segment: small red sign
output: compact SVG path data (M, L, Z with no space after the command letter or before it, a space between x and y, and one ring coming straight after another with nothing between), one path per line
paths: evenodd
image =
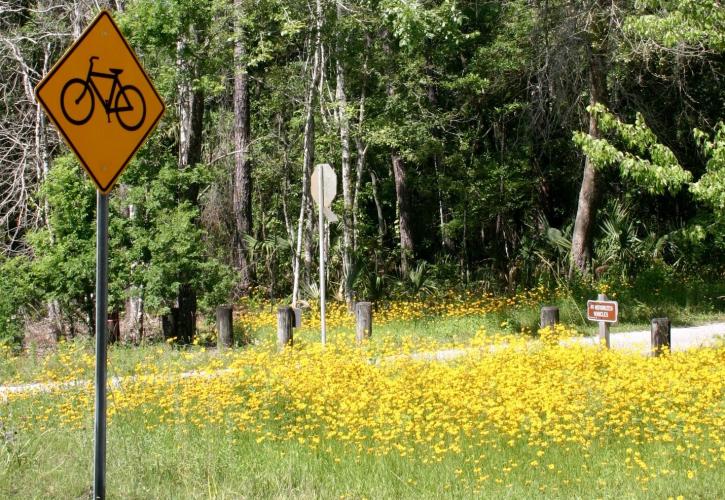
M594 321L599 321L613 323L617 322L618 318L618 302L614 301L599 301L589 300L587 303L587 319Z

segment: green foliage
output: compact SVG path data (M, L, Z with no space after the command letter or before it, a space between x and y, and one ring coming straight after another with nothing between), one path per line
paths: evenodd
M40 289L33 273L30 260L26 257L20 256L6 259L0 258L0 301L0 346L7 345L18 345L22 339L24 325L26 317L31 316L34 311L34 306L38 305Z
M659 143L657 137L646 124L641 114L637 113L634 125L623 123L600 103L586 108L594 116L601 131L611 136L615 144L606 139L596 138L581 132L574 133L574 141L598 168L609 166L617 166L624 178L634 181L637 185L654 194L660 194L669 191L675 193L686 183L692 179L692 174L681 167L673 152L665 146ZM621 145L621 149L614 144Z
M130 182L123 197L112 196L109 235L109 273L110 307L121 306L128 296L142 296L149 312L159 314L166 312L177 296L180 280L187 280L197 291L202 309L209 311L220 304L228 302L235 276L229 268L207 254L203 242L204 231L197 224L198 210L185 203L176 203L176 193L194 183L202 183L207 176L203 167L179 171L169 156L150 157L142 152L123 180ZM1 306L1 318L16 317L25 297L58 301L68 315L82 312L79 318L91 327L93 319L95 276L95 191L73 157L67 156L57 159L41 192L51 211L50 226L27 236L35 257L30 261L15 259L4 262L3 267L13 263L30 276L21 281L22 274L9 274L7 281L16 291L8 296ZM129 205L134 205L135 217L128 216Z
M199 209L186 202L178 202L179 193L185 192L194 185L206 185L212 177L206 165L199 165L183 170L177 168L174 156L161 143L152 141L148 148L144 149L133 162L124 178L128 182L126 198L119 200L119 208L133 206L135 215L124 221L124 233L119 240L126 268L123 282L128 294L142 297L150 313L163 314L167 312L177 297L180 284L188 282L196 291L203 309L209 311L222 304L229 302L235 276L230 268L211 255L204 244L205 233L198 223Z
M93 295L95 287L95 190L75 158L69 154L56 159L48 177L41 189L41 196L50 208L50 225L29 234L27 239L33 250L32 271L41 288L44 299L57 301L70 314L81 313L79 319L91 327L93 320Z
M277 298L291 291L290 262L301 205L304 112L319 22L323 49L323 76L314 99L315 162L328 162L338 169L342 159L335 77L344 75L351 144L352 184L359 186L354 240L356 262L348 276L343 276L341 227L330 230L330 290L342 283L353 284L359 298L378 299L436 289L513 289L538 283L561 284L569 266L571 229L581 174L581 150L593 160L609 201L595 225L595 267L609 266L620 280L656 265L716 275L725 257L725 129L710 126L723 118L723 10L719 0L635 0L606 10L601 2L507 0L503 2L353 0L339 4L323 2L322 19L317 19L313 2L261 0L129 0L116 17L167 104L166 117L125 173L111 197L110 240L111 307L121 307L128 297L142 297L147 313L164 314L174 303L180 282L194 285L203 308L228 301L236 280L228 265L234 261L233 171L235 166L234 76L245 70L250 79L251 144L248 154L253 170L253 231L243 237L250 251L255 292ZM26 295L26 310L53 299L75 317L87 321L92 307L95 249L95 193L76 163L66 155L50 159L50 174L39 199L20 192L29 201L0 224L10 234L21 214L27 220L6 255L27 254L23 261L4 261L3 285L19 294L5 293L1 317L16 318ZM11 36L0 39L0 53L13 62L2 75L11 76L28 65L30 80L43 73L61 47L55 34L48 54L39 32L70 33L65 7L11 14ZM16 117L36 115L21 83L0 101L9 118L0 121L1 137L20 137L8 151L0 140L0 206L7 207L8 192L20 190L10 169L18 165L32 185L43 177L44 156L32 159L34 123L15 124ZM179 87L187 85L205 96L201 163L179 171ZM409 262L426 262L407 276L399 275L398 200L390 164L392 152L402 156L408 181L415 251ZM589 49L601 49L611 112L600 105L589 109L602 133L596 139L581 132L587 120ZM302 272L314 282L315 262ZM44 155L59 153L52 138ZM340 195L333 209L342 214L344 203ZM16 64L15 39L24 58ZM12 274L14 264L29 274ZM370 172L377 180L373 197Z
M412 293L416 295L432 293L436 288L436 284L431 281L429 274L429 266L427 262L422 261L417 264L417 266L409 272L407 285Z
M603 234L597 242L596 253L598 263L602 265L618 267L625 277L633 271L642 252L642 240L639 235L639 223L632 218L630 208L615 201L605 208L604 218L601 229Z
M697 129L694 132L695 137L708 159L706 167L706 173L695 183L691 187L691 192L699 199L707 203L713 207L717 213L721 215L725 214L725 123L720 122L717 128L713 139L706 133Z
M725 50L725 10L719 0L636 0L634 14L626 19L624 30L626 34L640 39L652 45L652 49L657 50L656 43L665 48L676 49L698 48L703 47L718 50Z

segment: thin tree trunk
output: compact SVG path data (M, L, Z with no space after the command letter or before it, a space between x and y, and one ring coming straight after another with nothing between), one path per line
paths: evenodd
M353 271L352 267L353 225L352 215L353 207L353 197L351 179L351 167L349 121L347 114L347 100L345 92L345 81L344 70L341 62L342 42L338 41L336 57L336 90L337 110L341 148L341 164L343 199L343 245L342 252L344 295L348 307L352 304L352 284L349 279ZM338 23L344 16L341 3L337 1L337 11Z
M46 181L49 172L50 158L50 154L48 146L46 121L45 114L42 110L40 104L36 102L35 117L35 150L36 172L40 173L38 181L42 183ZM54 338L58 340L65 335L65 327L63 317L63 311L59 300L51 300L48 304L48 316ZM43 202L42 219L49 233L51 245L55 245L55 235L51 224L50 215L50 205L47 197L43 197ZM47 74L50 51L50 46L46 44L44 47L43 75Z
M591 159L586 156L582 182L579 194L577 210L572 237L571 261L569 274L571 278L575 269L582 273L586 273L591 266L593 230L595 221L600 188L597 181L597 173ZM591 44L588 48L589 58L590 104L593 105L597 103L607 104L608 98L606 83L606 55L599 49L594 49ZM595 114L590 114L589 121L589 135L595 139L600 137L597 120Z
M192 80L196 72L196 67L185 57L185 51L188 40L184 36L177 44L177 64L181 79L178 90L180 126L178 163L181 170L191 168L201 161L202 151L202 138L204 103L203 91L192 88ZM174 336L178 337L180 342L187 343L191 342L195 333L197 299L195 290L189 285L189 276L179 276L180 284L178 295L178 315L177 329ZM193 183L183 192L179 194L181 199L189 202L194 206L198 206L198 185ZM193 29L187 36L191 37L198 36Z
M362 184L366 161L367 146L362 139L356 137L356 176L355 185L353 191L352 218L352 226L353 230L352 247L354 253L357 249L358 229L359 199L359 195Z
M378 244L380 248L382 248L384 241L386 229L385 221L379 195L378 184L376 175L371 168L370 173L372 192L373 199L375 204L378 224Z
M432 158L435 175L435 182L438 196L439 220L439 228L441 240L441 247L444 251L449 252L453 251L453 241L447 236L445 226L448 218L443 203L443 196L441 188L441 179L439 169L439 157L438 153L434 152ZM438 104L438 99L436 86L431 82L435 81L434 65L431 59L429 44L426 44L426 73L431 83L427 86L427 97L431 110L435 115L439 114L436 108ZM435 139L439 139L439 134L435 128L432 132Z
M403 276L408 274L410 267L409 259L414 258L414 241L412 235L412 230L410 208L410 195L407 182L407 175L404 161L398 149L393 148L390 155L392 166L396 196L396 209L398 220L398 224L400 243L400 269ZM394 68L392 66L388 68L389 76L386 91L388 97L391 98L395 96L395 88L392 80ZM383 49L389 59L392 58L392 52L387 39L389 35L386 31L382 36L384 40Z
M444 208L442 191L440 186L441 182L438 164L438 157L435 153L433 158L434 168L436 176L436 180L439 209L439 227L441 239L441 244L444 251L451 252L454 250L454 246L453 242L447 233L445 226L448 221L448 215Z
M353 252L357 250L358 224L358 214L359 194L361 188L366 159L366 155L368 147L363 138L363 125L365 117L366 92L366 88L368 69L368 51L371 44L371 39L369 35L366 35L366 51L362 70L361 93L358 109L357 126L357 131L355 136L356 152L356 179L353 193L352 216L353 238L352 242Z
M412 234L410 206L410 197L404 161L397 151L393 151L391 155L396 195L396 201L399 221L399 230L401 253L401 275L407 275L410 269L410 259L414 258L414 242Z
M73 2L73 6L71 15L72 23L72 29L73 39L77 39L81 34L85 24L84 15L84 10L82 6L77 0Z
M144 334L144 303L141 289L141 293L137 296L131 296L128 300L126 306L126 313L128 329L128 338L135 343L139 343L143 340Z
M128 328L128 336L130 340L136 343L141 342L144 336L144 302L143 297L144 289L142 284L138 289L135 295L131 295L128 300L126 306L126 316ZM129 203L128 210L128 218L132 221L136 219L138 212L137 206ZM131 270L140 264L137 262L131 262Z
M320 0L317 0L317 27L315 37L313 63L310 80L305 98L305 123L303 137L303 158L302 193L297 232L297 241L294 266L292 304L296 305L299 298L301 263L302 253L304 249L305 276L309 276L309 268L311 264L312 256L311 248L312 228L310 182L314 157L315 137L314 104L318 80L320 76L321 20L322 11Z
M252 271L246 241L244 237L252 232L252 192L251 163L249 157L250 133L250 111L249 78L245 60L246 53L242 31L239 20L242 13L242 0L234 0L234 10L236 38L234 44L234 132L235 164L233 188L233 208L235 223L235 264L240 274L240 288L243 293L248 292L251 286L252 278Z

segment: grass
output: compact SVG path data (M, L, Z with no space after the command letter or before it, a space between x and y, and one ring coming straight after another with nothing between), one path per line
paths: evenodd
M108 437L107 487L109 498L143 499L152 498L447 498L664 498L682 496L686 498L724 498L725 478L720 464L711 468L695 465L685 456L678 455L665 445L632 446L615 442L594 446L583 457L564 447L549 447L541 458L524 447L511 447L505 442L483 449L477 446L433 464L421 464L420 460L395 456L377 457L364 454L346 453L343 448L317 452L296 443L258 443L246 434L208 428L202 430L183 425L144 431L144 419L138 416L110 425ZM19 437L11 452L0 446L0 495L4 498L87 498L92 482L92 427L89 419L86 429L73 431L53 430ZM636 466L630 470L624 460L636 452L647 459L647 472ZM638 477L653 475L644 487ZM687 478L687 470L697 470L692 479ZM478 476L477 469L489 472ZM539 466L529 465L535 459Z
M139 373L158 372L160 378L140 378L109 390L108 489L110 498L476 498L677 498L722 498L725 494L725 405L725 348L699 350L656 358L589 348L564 348L554 344L531 348L521 343L495 352L486 351L448 363L425 363L402 358L376 364L367 362L371 356L400 353L419 344L368 345L360 348L333 341L325 350L301 340L298 347L279 355L267 345L211 356L197 366L208 371L223 364L233 370L216 377L176 380L162 377L179 367L166 361L144 360ZM89 387L48 393L16 395L0 406L0 498L78 498L87 496L92 476L92 393ZM459 347L486 346L499 340L480 334Z
M0 354L0 385L10 385L34 382L64 382L80 380L89 380L94 376L95 358L95 340L81 337L60 343L56 349L41 356L31 352L20 356ZM139 374L139 368L143 367L165 372L180 373L193 370L200 366L205 365L218 356L216 349L208 349L197 346L190 348L181 348L164 343L136 346L125 344L117 344L109 347L109 359L108 372L110 377L120 377Z
M344 306L331 307L327 350L319 349L318 318L309 310L302 329L295 332L295 348L278 355L274 346L274 307L251 308L238 323L255 344L221 352L199 345L183 347L163 343L138 346L115 345L109 348L109 376L132 376L109 390L108 498L680 498L725 498L725 345L650 359L631 353L557 345L557 336L593 330L570 299L529 294L513 298L447 298L440 305L423 300L382 305L375 313L373 339L361 348L352 345L353 323ZM92 482L93 395L91 386L9 396L0 402L0 498L88 498ZM0 354L0 384L40 381L92 380L94 359L92 340L76 339L43 356ZM559 304L562 319L576 325L545 334L539 344L524 343L537 327L540 304ZM451 348L469 349L473 354L448 363L421 362L398 356L416 350ZM723 320L722 310L692 307L679 310L675 324ZM629 323L617 325L612 331L649 328L632 313ZM193 370L218 373L214 376L179 379L176 374ZM486 347L505 338L510 347L489 351Z

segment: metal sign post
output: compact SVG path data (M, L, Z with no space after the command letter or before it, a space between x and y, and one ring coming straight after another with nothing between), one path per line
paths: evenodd
M337 222L337 217L330 209L332 202L336 195L337 185L337 177L332 167L328 164L317 164L310 179L311 183L311 193L314 201L317 203L319 211L319 239L320 251L319 255L320 283L319 287L320 297L321 329L321 342L324 346L326 342L326 313L325 280L326 242L325 219L330 222Z
M108 278L108 196L97 190L97 220L96 285L96 311L95 320L96 342L95 393L94 455L94 479L93 494L95 499L105 499L106 439L106 426L107 422L106 401L107 357L107 310Z
M323 346L326 344L326 308L325 285L325 244L324 215L323 210L325 205L324 200L324 175L319 175L319 192L318 190L319 199L318 209L319 215L319 265L320 287L319 285L320 299L321 329L321 342Z
M135 54L108 12L102 10L62 57L44 77L35 89L36 99L42 106L97 187L97 258L95 299L96 315L95 320L96 342L94 449L94 473L93 494L96 499L105 499L107 339L108 247L108 195L126 166L157 125L166 108ZM102 83L111 80L110 89Z

